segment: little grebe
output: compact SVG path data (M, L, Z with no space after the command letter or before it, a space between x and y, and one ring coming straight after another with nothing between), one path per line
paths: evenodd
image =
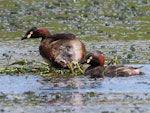
M30 29L26 32L26 33L24 37L22 37L22 40L30 38L42 38L39 48L40 55L47 61L50 66L54 66L56 68L67 68L67 63L68 61L74 65L76 62L80 62L84 57L86 52L84 44L72 34L70 33L63 33L52 35L51 35L49 31L43 28L40 28L34 27Z
M104 76L109 77L125 77L130 76L142 74L141 73L139 69L140 68L142 67L137 68L135 67L129 67L121 65L109 65L104 67L105 60L103 56L101 55L88 54L84 59L85 60L81 63L85 63L86 62L87 64L91 64L90 65L85 71L84 75L88 75L92 78L96 78L98 77L103 78Z

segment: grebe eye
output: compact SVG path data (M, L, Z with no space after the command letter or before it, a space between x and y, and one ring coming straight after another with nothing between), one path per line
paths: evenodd
M90 55L89 60L92 60L94 58L91 56Z
M90 63L93 58L91 55L87 60L87 63Z
M33 33L33 31L31 31L27 36L28 40L30 38Z
M33 31L31 31L30 33L32 36L33 32Z

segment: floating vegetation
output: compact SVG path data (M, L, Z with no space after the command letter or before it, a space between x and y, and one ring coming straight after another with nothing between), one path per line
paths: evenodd
M56 100L61 98L61 95L60 94L56 94Z
M95 97L95 92L88 92L89 96L91 97Z
M66 75L62 77L68 77L77 76L75 75L79 76L83 74L83 70L80 67L79 63L77 63L78 69L74 69L71 64L72 63L68 63L68 66L70 66L69 69L64 69L58 70L52 67L50 68L48 64L45 62L41 62L41 64L39 65L33 65L33 63L32 62L28 62L28 61L24 59L24 60L14 62L8 65L4 68L0 68L0 73L3 74L1 73L5 74L4 73L12 75L18 75L22 74L31 73L34 75L34 74L39 75L45 77L57 77L59 76L60 78L60 75ZM18 66L15 66L16 65Z
M4 113L7 112L37 112L35 113L65 112L69 113L76 112L95 112L108 113L125 112L123 113L132 112L141 112L146 113L150 111L149 75L150 53L150 39L149 41L150 33L150 5L149 0L97 0L46 0L42 1L38 0L1 0L0 33L0 43L1 47L0 62L0 75L10 74L8 75L18 75L16 76L1 76L0 99L0 112ZM85 77L77 77L81 75L82 71L75 71L71 66L69 70L56 70L55 68L51 68L44 62L35 62L38 61L42 61L41 57L37 49L39 45L39 41L37 38L33 41L27 41L21 42L20 39L26 30L34 26L37 26L47 28L52 34L62 32L69 32L74 34L84 42L88 51L101 51L109 63L111 58L115 62L119 64L144 64L145 66L142 70L146 73L144 76L121 78L109 78L92 80ZM114 56L118 56L115 61ZM42 78L34 75L38 75L43 77ZM27 76L18 76L20 75L29 75ZM61 79L60 77L66 77Z
M10 2L10 0L1 0L2 7L1 14L1 22L0 26L2 30L0 33L2 38L10 37L20 37L20 33L17 31L21 32L32 26L39 26L48 28L52 32L71 32L80 37L84 37L86 38L90 37L95 38L111 39L130 40L145 39L149 39L149 36L147 32L149 32L149 21L150 17L149 6L150 8L148 0L142 1L144 0L132 1L121 1L117 0L113 1L108 0L96 1L87 0L77 1L76 2L72 1L49 1L51 0L45 1L35 1L30 4L31 0ZM12 31L14 35L9 35Z

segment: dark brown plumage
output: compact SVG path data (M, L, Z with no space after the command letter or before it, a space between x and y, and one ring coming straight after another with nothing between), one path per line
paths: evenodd
M70 33L63 33L52 35L51 35L49 31L43 28L41 28L33 27L27 31L25 35L22 39L23 40L29 38L37 38L41 37L42 39L39 48L40 55L48 62L50 66L53 66L57 68L67 68L67 63L68 61L72 63L73 65L77 62L80 62L85 55L85 51L86 52L84 44L72 34Z
M120 65L109 65L104 67L104 64L105 60L103 56L101 55L88 54L86 58L85 56L85 62L86 60L89 65L90 63L90 65L85 71L84 75L88 75L92 78L102 77L100 78L102 78L106 76L109 77L125 77L129 76L140 75L141 73L139 69L140 68L142 67L135 68L137 67L131 67Z

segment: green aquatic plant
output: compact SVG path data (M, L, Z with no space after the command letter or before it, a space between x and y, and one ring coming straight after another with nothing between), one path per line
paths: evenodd
M14 75L18 75L24 73L22 74L26 73L30 73L38 75L44 77L60 77L60 75L63 75L63 77L72 77L77 75L79 76L83 74L83 70L81 68L79 63L77 63L77 69L74 69L71 63L67 63L69 70L67 69L63 69L59 70L55 69L57 68L49 67L49 64L45 62L39 62L41 63L37 65L33 65L33 62L29 61L28 61L25 59L17 61L16 61L12 63L8 64L7 65L6 67L2 68L0 68L0 73L2 74L4 73Z
M72 64L69 60L67 63L67 65L68 67L72 74L73 73L74 73L73 65Z
M116 55L115 54L114 58L109 61L107 65L111 65L110 64L114 65L118 64L118 56Z
M83 74L84 73L80 66L78 62L77 63L77 67L80 73Z
M67 64L68 67L71 73L74 74L76 70L78 70L76 71L82 74L84 73L80 66L80 65L77 61L76 63L77 69L75 69L73 67L72 63L68 61Z
M135 48L134 45L131 45L130 50L133 52L135 52Z
M114 65L118 64L118 56L115 55L114 58Z
M61 98L61 95L60 94L56 94L55 97L56 101L57 100Z
M0 102L7 99L7 95L6 94L1 92L0 95Z
M90 97L94 97L95 96L95 92L88 92L88 93Z
M19 65L27 65L25 64L30 63L26 61L28 60L24 59L23 60L17 61L14 62L8 65L9 66L18 64Z
M128 54L127 57L129 59L130 59L134 56L132 54Z

